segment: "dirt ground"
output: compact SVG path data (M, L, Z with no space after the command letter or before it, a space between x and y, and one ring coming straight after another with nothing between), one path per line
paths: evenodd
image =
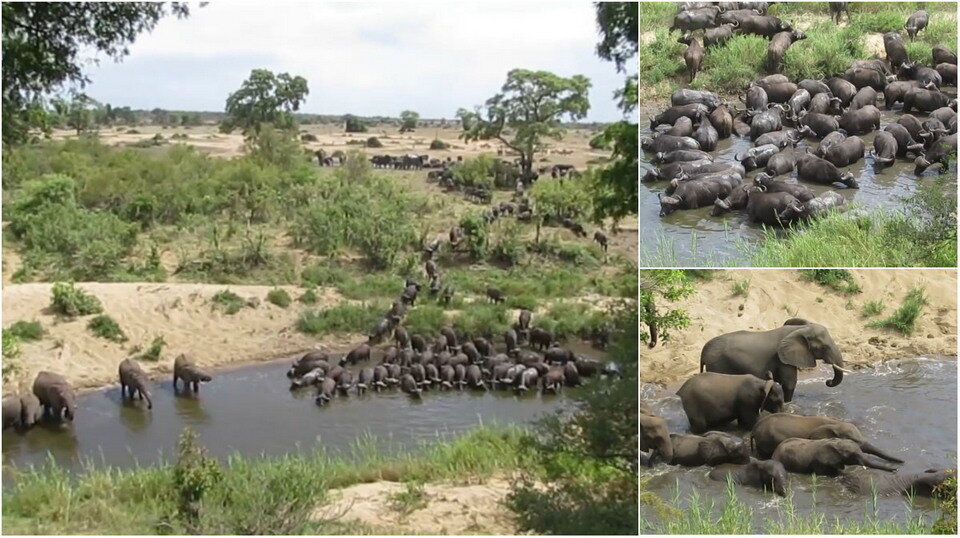
M16 362L20 369L3 390L27 388L40 370L51 370L65 376L75 388L93 388L117 382L117 364L131 354L136 345L144 349L160 334L166 343L159 362L138 361L154 377L163 377L172 372L173 362L180 353L185 353L202 366L211 368L288 356L314 348L342 349L360 342L333 338L317 339L296 330L295 324L300 312L295 303L286 309L267 302L266 297L272 286L229 286L210 284L132 283L86 283L77 285L100 299L106 312L117 321L129 341L119 344L95 336L86 328L92 315L69 320L62 319L49 311L52 283L30 283L3 286L3 315L5 325L21 320L39 320L47 333L40 341L21 342L21 353ZM234 315L224 315L210 298L226 287L243 298L254 298L260 302L256 308L243 308ZM343 300L335 290L319 288L317 308L337 303ZM303 292L298 287L283 286L295 300Z
M497 154L502 145L497 141L475 141L467 143L457 137L462 131L452 128L423 128L411 133L399 134L396 127L375 127L364 133L345 133L341 124L318 125L301 125L301 130L316 136L318 141L303 144L311 150L324 149L328 151L359 149L369 155L381 154L398 155L410 153L425 154L445 160L448 156L455 160L458 156L475 157L483 153ZM117 146L126 146L152 138L159 133L172 142L183 142L211 155L230 158L243 153L243 136L238 132L222 135L214 124L188 128L177 127L165 129L159 126L146 125L133 128L138 133L128 134L129 126L100 129L100 139L107 144ZM600 131L584 129L568 129L562 141L550 141L546 154L538 154L539 165L570 164L584 170L590 162L610 156L608 151L591 149L588 141ZM375 135L385 147L379 148L365 148L360 143ZM430 143L436 138L452 145L449 150L429 150ZM55 140L76 136L73 131L59 130L52 133ZM170 140L174 134L187 135L186 139ZM509 158L513 156L509 151L505 151L503 158Z
M688 328L673 332L671 338L652 349L641 348L640 371L641 381L664 384L679 380L697 372L701 348L710 338L738 330L768 330L781 326L790 316L803 318L826 326L843 353L846 366L853 369L886 360L926 355L957 356L957 339L956 270L908 270L869 269L851 271L862 288L862 294L843 295L813 282L802 280L797 270L730 270L716 271L712 280L695 282L697 293L672 305L666 303L658 304L658 308L677 307L686 309L692 323ZM901 305L906 293L917 284L925 286L929 303L923 310L912 336L904 336L897 332L865 327L870 320L888 316ZM886 306L880 316L868 319L861 317L862 306L870 300L882 300ZM734 282L749 279L749 291L746 297L734 296L732 290ZM828 372L829 366L818 363L817 371Z
M358 523L371 532L394 534L400 528L404 534L435 535L491 534L518 534L511 512L502 504L511 487L511 483L505 478L493 478L481 484L462 485L441 483L423 485L423 506L404 514L393 501L393 496L406 490L402 483L383 481L361 484L330 492L332 502L316 509L313 515L315 519L335 519L343 524Z

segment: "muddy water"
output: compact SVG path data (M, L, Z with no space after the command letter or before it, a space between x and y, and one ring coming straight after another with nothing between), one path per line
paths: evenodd
M916 359L887 362L846 376L841 384L831 389L823 383L829 378L826 373L801 380L794 399L784 411L800 414L832 416L853 422L869 440L884 450L906 461L899 469L903 472L920 472L929 468L957 468L957 364L955 360ZM790 474L787 485L800 518L810 512L815 497L818 512L826 513L828 520L855 518L863 520L866 513L874 513L871 499L844 491L835 478L819 477L815 487L811 475ZM651 469L643 468L640 473L652 477L646 488L667 499L674 499L679 488L682 505L686 506L690 493L697 491L702 498L714 498L721 507L726 484L707 479L708 467L687 468L661 465ZM641 385L641 399L653 402L654 411L667 419L672 432L688 432L689 426L674 386L668 391L653 385ZM737 488L738 497L753 509L755 523L777 518L785 502L781 499L753 488ZM879 498L875 514L880 520L893 519L904 521L909 515L905 496ZM914 507L932 520L933 501L917 497ZM654 514L642 512L654 522Z
M748 222L744 211L734 211L718 217L710 216L712 207L677 211L665 217L658 217L660 207L657 194L664 192L667 182L642 182L640 189L640 213L641 229L647 230L641 240L640 255L663 259L658 253L665 249L673 253L667 256L667 260L674 259L681 265L744 265L748 263L750 247L762 238L763 230L759 224ZM894 210L900 206L900 199L911 196L917 189L918 183L912 159L902 158L887 168L875 168L873 156L868 155L859 161L842 169L852 173L860 185L860 189L846 189L842 185L832 186L806 183L817 195L832 189L842 194L849 204L853 202L866 209L879 208ZM713 154L716 162L735 160L735 155L752 147L751 140L735 136L722 140ZM901 115L900 110L888 111L881 105L881 128L889 123L895 123ZM812 153L819 145L819 139L805 138L796 148L783 151L801 151L807 146ZM641 152L640 159L641 177L654 165L650 162L651 154ZM874 132L861 136L868 151L873 148ZM938 175L938 166L925 172L920 180L925 181ZM648 120L641 122L640 136L650 136ZM644 112L655 113L669 105L665 103ZM928 116L923 113L913 112L922 121ZM762 170L748 172L750 178ZM796 171L789 176L796 181ZM664 238L658 247L658 237Z
M428 391L418 401L395 389L358 397L354 391L322 408L314 404L315 388L289 391L290 382L285 374L291 363L288 359L216 373L211 383L201 385L199 395L174 393L170 378L154 382L150 389L153 396L153 410L148 410L140 403L122 402L119 385L86 393L79 398L76 423L37 426L22 435L5 430L1 443L7 483L7 465L23 466L44 463L50 457L73 471L85 460L121 467L152 464L173 453L182 427L191 426L212 455L223 458L233 453L279 455L299 450L310 451L319 445L332 452L349 449L360 439L374 435L381 449L395 451L411 449L442 436L449 437L479 425L529 424L546 414L571 406L570 398L578 389L566 389L563 395L538 395L534 391L518 396L511 391ZM571 346L577 353L588 355L583 346ZM600 358L595 350L588 354ZM596 377L589 382L604 382ZM350 368L357 371L362 365Z

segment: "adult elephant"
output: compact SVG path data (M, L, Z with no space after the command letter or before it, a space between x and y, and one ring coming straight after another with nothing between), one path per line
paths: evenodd
M875 455L892 462L903 463L903 461L886 453L867 442L857 427L851 423L830 417L796 415L787 413L775 413L761 418L754 427L752 433L752 441L755 445L758 455L763 458L770 457L778 446L788 438L798 438L815 440L820 439L847 439L855 442L864 452Z
M672 462L673 458L673 445L670 438L670 433L666 421L662 418L654 414L641 403L640 408L640 450L645 451L652 451L648 464L652 466L654 458L658 457L666 463Z
M752 429L759 418L762 409L775 413L782 410L784 394L782 388L771 379L764 380L751 375L732 375L706 372L694 375L684 383L677 393L680 397L693 433L700 433L712 428L723 426L736 419L741 429Z
M44 417L51 415L58 421L64 418L70 421L74 420L76 407L76 396L69 382L61 375L47 371L42 371L37 375L32 388L43 409Z
M815 474L823 476L838 476L843 470L846 465L859 465L887 471L895 471L894 467L872 459L863 452L856 442L846 439L826 439L812 440L796 438L791 438L780 444L772 455L772 459L781 462L787 471L805 474Z
M900 495L915 495L929 497L933 495L935 489L948 479L949 475L948 470L938 469L928 469L921 473L893 473L864 469L842 474L840 481L847 490L857 494L870 495L874 493L881 496Z
M827 386L833 387L841 383L845 369L840 350L825 327L799 318L791 318L781 327L767 331L738 331L717 336L706 343L702 349L700 363L702 371L730 374L750 374L760 378L766 378L768 372L772 372L774 380L782 386L784 394L784 402L791 402L796 385L798 368L814 368L818 359L831 364L834 370L834 377L826 382Z

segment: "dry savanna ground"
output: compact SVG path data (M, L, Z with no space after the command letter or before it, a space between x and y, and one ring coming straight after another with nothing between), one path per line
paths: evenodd
M861 293L843 294L803 279L796 270L717 270L709 281L695 281L696 293L674 304L660 303L657 308L684 308L692 321L689 327L671 333L671 338L650 349L641 349L640 372L641 381L664 384L675 382L698 372L701 348L710 338L738 330L768 330L781 326L787 318L800 317L826 326L843 353L846 365L853 369L886 360L934 355L955 357L957 352L956 270L906 270L869 269L850 271L862 289ZM891 330L866 327L869 321L888 316L901 305L908 291L917 285L924 286L929 304L924 307L913 334L907 336ZM869 301L883 301L885 309L879 316L863 318L862 308ZM748 286L746 296L734 293L734 285L744 283ZM818 371L827 372L829 367L818 365Z

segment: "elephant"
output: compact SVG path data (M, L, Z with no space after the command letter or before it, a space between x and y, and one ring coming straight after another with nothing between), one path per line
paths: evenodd
M554 339L550 331L540 328L534 328L529 331L529 338L531 347L543 350L549 348Z
M838 476L843 470L846 465L859 465L887 471L894 471L895 467L871 459L863 452L856 442L846 439L819 439L815 440L796 438L789 438L780 443L772 455L772 459L776 460L782 463L787 471L805 474L815 474L825 476Z
M723 464L710 471L708 477L713 480L721 481L732 480L734 484L749 486L771 491L780 496L786 496L786 485L787 473L782 463L775 460L759 460L751 457L748 464Z
M763 379L768 371L773 373L773 379L783 387L785 403L792 401L797 381L797 368L813 368L818 359L831 364L834 370L834 377L825 383L831 388L842 382L844 369L842 354L825 327L799 318L791 318L781 327L767 331L738 331L717 336L706 343L702 349L700 363L702 371L731 374L750 374Z
M641 451L652 451L647 462L651 467L657 457L669 465L673 460L673 447L667 423L664 419L654 414L641 402L639 420L639 439Z
M707 372L696 374L687 380L677 392L680 397L691 427L691 432L698 434L714 428L723 426L736 419L741 429L753 429L763 410L775 413L782 411L784 396L782 387L771 379L764 380L751 375L734 375Z
M710 431L703 435L683 434L670 434L670 439L673 446L673 464L685 466L716 465L727 463L748 463L750 458L749 451L749 445L740 438L724 432Z
M132 401L135 395L146 400L148 409L152 409L152 401L149 392L146 387L148 380L147 375L136 361L128 358L124 360L120 363L118 368L121 390L121 397L126 398L127 390Z
M22 404L19 396L14 395L2 398L2 410L3 414L2 425L2 429L5 430L9 427L20 429L22 426Z
M61 375L47 371L40 371L33 384L32 391L39 401L43 409L43 417L51 416L59 421L63 418L73 421L75 417L76 407L76 396L69 382Z
M24 431L30 428L41 420L43 415L41 404L35 395L31 393L22 393L24 394L10 396L3 398L3 429L11 427L19 431Z
M903 495L915 495L929 497L933 495L935 489L946 481L950 475L950 471L939 469L928 469L921 473L893 473L864 469L859 469L841 474L840 481L844 488L854 493L869 495L875 493L880 496Z
M173 386L176 391L178 379L182 379L186 388L192 388L194 392L199 392L199 387L201 382L209 382L213 379L211 376L198 368L194 362L185 355L181 354L175 359L173 375Z
M866 453L875 455L892 462L903 463L903 461L882 451L866 441L857 427L851 423L828 417L794 415L787 413L775 413L761 418L754 427L752 431L752 440L760 457L770 457L781 443L788 438L798 438L815 440L824 439L846 439L854 442Z

